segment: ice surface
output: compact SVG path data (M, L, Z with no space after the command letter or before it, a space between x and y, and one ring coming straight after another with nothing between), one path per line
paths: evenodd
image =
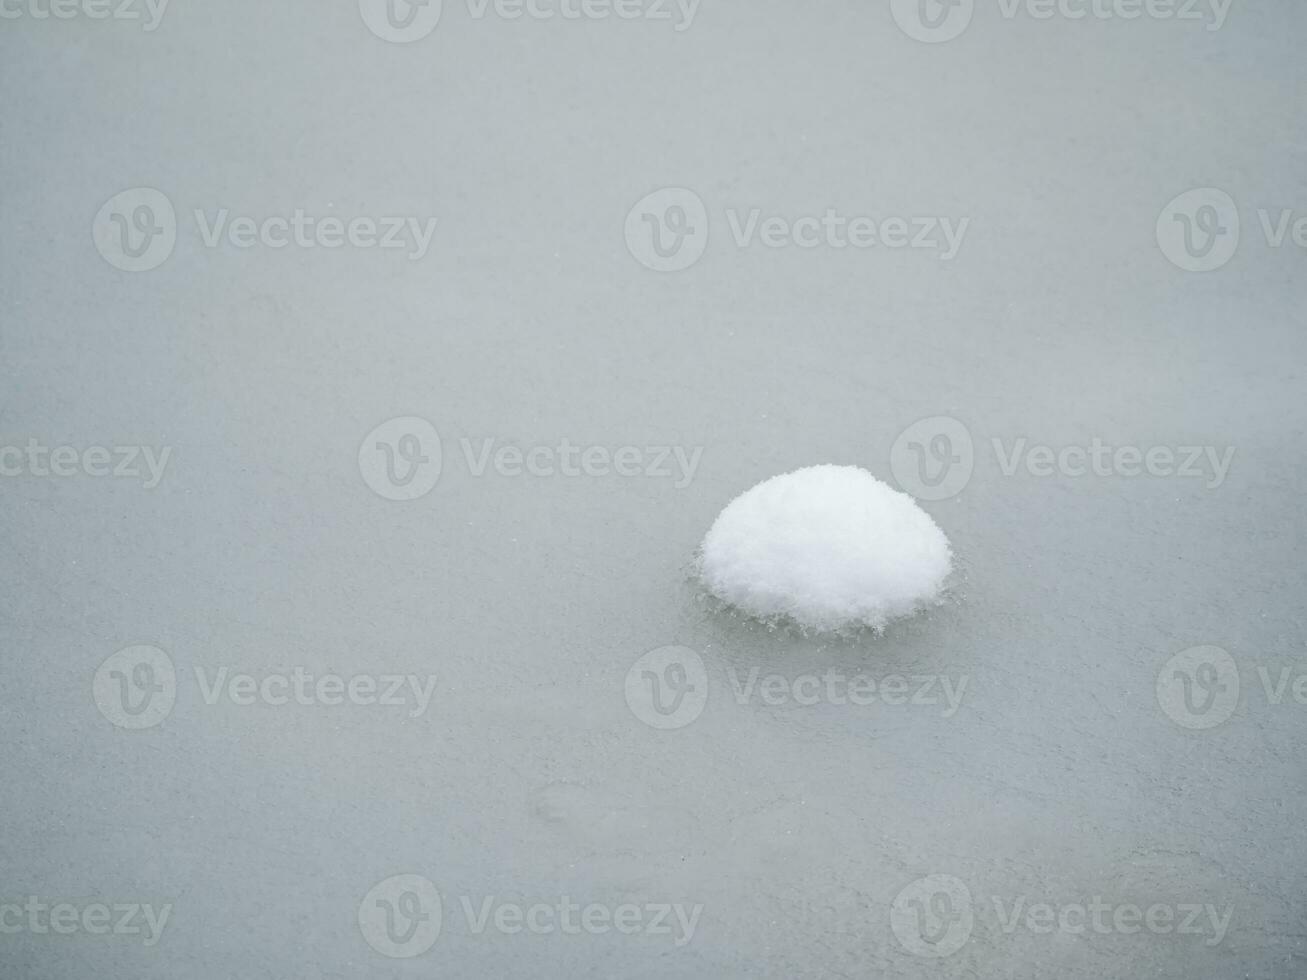
M701 576L711 594L764 621L792 620L802 628L828 633L865 625L880 631L889 620L910 614L937 600L953 564L946 535L909 495L893 489L857 466L819 465L770 478L739 495L723 510L704 539L700 561Z
M0 978L20 980L425 980L458 977L516 980L1044 980L1301 979L1307 955L1307 709L1292 694L1305 660L1304 253L1267 247L1255 208L1304 208L1307 4L1294 0L1237 3L1219 32L1185 21L1006 18L989 2L955 41L928 46L902 34L887 3L704 2L688 31L665 22L477 19L453 0L428 38L401 46L373 37L354 3L172 2L157 32L117 19L0 19L0 445L169 446L174 452L157 488L124 478L0 476L1 904L27 898L175 906L157 945L121 935L0 934ZM895 440L916 421L945 414L966 423L975 441L974 473L962 493L921 504L953 543L957 599L856 638L806 637L710 609L683 569L725 503L760 480L821 461L854 462L889 482ZM736 248L726 207L769 216L935 214L974 218L959 254L946 264L920 249ZM441 219L420 262L397 250L208 247L193 211L232 218L308 213ZM472 932L458 899L553 903L564 893L579 902L704 904L694 937ZM1096 435L1113 444L1238 446L1224 486L1149 477L1004 473L1012 445L1088 446ZM318 675L438 675L430 708L208 702L194 671L265 674L299 667ZM632 447L705 447L694 479L473 473L459 440ZM1197 935L1008 928L1014 902L1065 906L1112 901L1234 907L1221 942ZM1221 185L1247 208L1239 254L1211 274L1176 269L1155 242L1157 214L1180 191ZM672 274L646 269L627 252L622 223L635 201L669 184L698 191L714 223L699 263ZM143 274L107 265L89 231L109 195L144 184L168 194L180 225L172 258ZM422 956L392 960L369 946L356 921L362 898L382 880L421 874L445 895L444 931ZM430 494L408 501L379 498L359 472L360 442L397 416L429 418L444 442L444 469ZM135 732L111 724L91 696L105 657L137 643L158 645L177 666L176 705L159 725ZM1182 649L1221 645L1244 670L1234 713L1211 731L1181 728L1158 706L1158 671ZM624 688L632 664L664 644L696 650L708 680L702 714L678 730L656 730L631 713ZM892 928L895 898L931 874L966 882L975 919L970 939L946 957L918 956ZM850 680L874 678L876 701L853 703Z

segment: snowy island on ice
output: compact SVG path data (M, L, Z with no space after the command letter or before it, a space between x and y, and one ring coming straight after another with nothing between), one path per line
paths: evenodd
M910 615L939 601L953 562L947 537L911 496L893 489L859 467L821 464L774 477L749 489L726 505L703 540L697 570L708 593L769 624L789 619L806 631L839 632L865 626L879 631L892 619Z

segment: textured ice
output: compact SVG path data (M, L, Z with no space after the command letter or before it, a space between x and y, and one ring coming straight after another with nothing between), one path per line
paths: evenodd
M764 621L792 620L803 629L824 632L867 626L880 630L890 620L913 613L938 600L951 567L951 549L945 534L909 495L898 492L857 466L819 465L770 478L737 497L722 511L703 541L699 569L709 593Z

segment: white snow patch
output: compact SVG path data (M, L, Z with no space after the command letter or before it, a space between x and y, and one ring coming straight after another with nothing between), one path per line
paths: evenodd
M864 470L853 466L819 465L770 478L738 496L722 511L702 542L699 573L710 594L768 623L788 618L807 631L832 632L865 626L881 631L887 622L938 602L952 565L950 544L943 532L911 496L894 490Z

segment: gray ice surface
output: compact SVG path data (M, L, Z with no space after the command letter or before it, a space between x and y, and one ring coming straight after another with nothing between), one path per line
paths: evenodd
M141 20L37 17L46 0L6 0L0 51L0 453L0 734L0 976L22 980L268 978L1287 978L1307 975L1307 906L1304 389L1307 180L1307 7L1296 0L1237 0L1217 30L1209 20L1039 17L983 2L959 37L933 44L910 38L887 3L702 0L686 30L673 19L509 18L450 0L427 37L393 44L372 32L355 1L174 0L153 31ZM950 602L881 635L823 641L752 625L702 601L687 572L700 537L728 499L763 478L814 462L857 463L892 483L967 456L975 467L966 485L924 505L953 541L959 564ZM736 246L730 220L758 215L969 218L961 249ZM312 216L437 218L428 250L204 244L213 217ZM1235 448L1226 476L1132 475L1128 453L1106 476L1025 456L1008 476L1006 454L1029 447ZM340 691L277 704L279 687L207 689L218 677L291 678L436 674L430 705L328 704ZM476 476L459 441L520 447L627 447L640 475L515 475L511 456ZM438 483L416 500L386 500L379 441L434 476L430 438L379 425L404 416L430 420L444 448ZM132 273L115 247L167 220L121 191L156 188L176 209L176 244L156 268ZM557 910L514 933L514 911L566 897L599 918L636 904L635 932L565 929ZM102 476L87 447L170 449L161 478ZM661 446L704 449L692 479L646 474ZM104 926L96 905L171 907L154 944L142 917ZM648 906L701 906L691 939L653 929ZM29 442L79 451L70 476L41 475L27 460ZM675 712L665 684L697 684L695 659L636 661L666 645L693 650L707 677ZM838 678L896 682L908 697L849 704ZM688 267L660 273L648 236L660 221L671 245ZM140 673L140 644L160 649L175 675ZM964 427L943 442L913 423L938 416ZM633 214L637 201L666 186L688 190ZM67 906L56 931L30 901ZM1186 217L1196 246L1176 256Z

